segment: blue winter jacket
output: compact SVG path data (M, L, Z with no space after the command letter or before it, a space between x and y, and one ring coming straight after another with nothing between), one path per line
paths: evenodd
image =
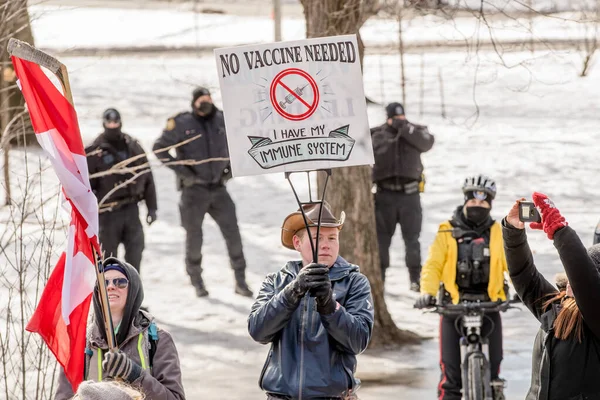
M328 273L332 282L334 298L340 305L331 315L320 315L316 308L316 300L307 293L298 305L290 304L281 291L295 279L301 267L301 261L289 262L279 271L268 275L252 308L248 321L249 333L256 342L272 345L258 383L265 392L295 399L310 399L341 398L357 390L360 383L354 376L356 368L356 356L367 348L373 327L374 313L369 280L359 272L359 267L339 257Z

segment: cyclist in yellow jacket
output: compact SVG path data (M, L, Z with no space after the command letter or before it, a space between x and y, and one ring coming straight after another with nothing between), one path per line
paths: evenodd
M507 268L500 223L493 220L490 215L493 200L496 195L496 183L491 179L483 175L466 178L462 188L464 195L464 204L457 207L451 219L441 223L435 239L429 250L428 258L422 269L421 276L421 295L417 302L417 306L422 308L434 303L439 290L445 301L456 304L463 301L503 301L507 299L505 275ZM442 316L440 323L440 358L441 378L438 388L438 399L443 400L460 400L462 383L460 366L461 360L459 341L460 336L455 327L456 316ZM502 356L502 325L499 313L491 313L484 319L482 334L488 337L491 375L492 381L501 379L498 377Z

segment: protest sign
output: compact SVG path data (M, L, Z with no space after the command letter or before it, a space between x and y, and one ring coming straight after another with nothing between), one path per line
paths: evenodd
M232 170L234 176L258 175L267 173L300 171L373 164L373 156L356 35L346 35L305 40L216 49L215 54L219 76Z

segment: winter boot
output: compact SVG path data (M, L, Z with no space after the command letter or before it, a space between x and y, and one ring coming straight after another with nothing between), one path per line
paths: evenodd
M248 286L246 280L245 275L245 271L243 270L236 270L235 273L235 278L236 282L235 289L235 293L245 297L253 297L253 293Z
M193 279L192 283L195 288L197 297L207 297L210 293L206 290L202 277L200 276L194 279Z
M412 282L411 281L410 288L411 291L419 293L420 291L420 286L419 282Z
M504 389L506 385L506 381L503 379L499 378L491 380L491 383L493 395L493 399L496 400L505 400L505 397L503 393Z
M420 292L420 276L421 266L419 265L418 267L414 268L409 268L409 278L411 283L410 284L410 290L414 292Z

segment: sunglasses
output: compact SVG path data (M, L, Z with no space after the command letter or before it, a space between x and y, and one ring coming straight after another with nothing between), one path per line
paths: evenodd
M109 286L111 282L116 288L123 289L127 288L129 281L125 278L113 278L112 280L109 279L105 279L105 284L108 289Z
M473 191L473 195L475 199L480 200L486 200L488 195L487 194L486 192L482 191Z

